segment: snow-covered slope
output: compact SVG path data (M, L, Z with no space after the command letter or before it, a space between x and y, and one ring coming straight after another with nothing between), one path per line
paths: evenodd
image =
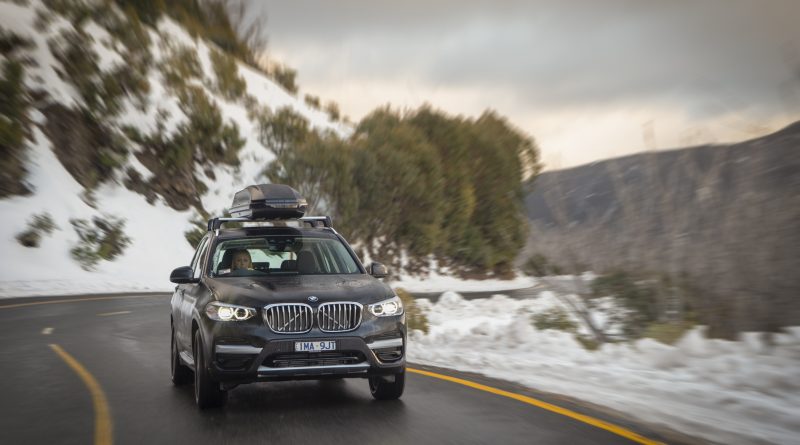
M184 232L191 228L190 220L197 215L192 211L177 212L159 200L150 206L143 196L124 188L121 178L104 183L94 191L95 205L90 207L82 198L83 188L61 164L53 151L52 141L34 124L29 144L26 180L34 191L31 195L0 200L0 250L3 256L0 271L0 296L67 294L88 292L171 289L167 274L175 267L187 264L193 251L184 237ZM46 8L38 1L30 1L26 6L0 1L0 27L31 40L32 46L26 53L32 62L26 69L26 82L31 89L46 90L48 100L72 107L81 104L81 98L73 86L59 75L60 65L47 43L74 24L60 15L53 16L44 31L36 30L37 10ZM156 68L165 56L164 48L171 44L180 43L195 50L206 79L213 79L208 43L193 38L176 23L162 18L156 29L148 28L154 64L147 75L150 85L146 107L143 112L129 99L124 100L121 113L107 122L113 126L131 125L145 133L153 132L161 119L157 110L167 110L170 117L163 123L169 133L187 118L181 111L178 98L165 87L161 72ZM246 143L239 153L241 165L237 168L217 165L211 179L203 173L197 174L209 188L202 198L204 209L218 214L228 206L233 193L251 183L263 182L259 175L275 155L259 142L257 125L250 119L243 103L226 101L205 84L196 82L220 108L224 121L235 122ZM94 272L85 271L70 257L70 250L78 243L78 237L69 220L75 218L91 219L106 213L126 220L125 233L132 241L122 256L110 261L101 261ZM307 118L312 127L331 130L343 135L350 130L342 124L330 121L328 115L307 105L261 73L240 63L239 74L247 82L246 91L262 105L274 110L287 106ZM93 41L93 48L99 57L98 64L105 72L127 62L112 43L107 31L91 20L82 27ZM48 211L59 228L43 238L39 248L25 248L14 237L24 230L32 215ZM128 156L127 164L145 178L153 174L133 156ZM35 123L43 124L45 117L36 110L30 116Z

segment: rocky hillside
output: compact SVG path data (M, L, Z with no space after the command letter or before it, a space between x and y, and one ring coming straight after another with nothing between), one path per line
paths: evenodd
M4 161L0 170L0 242L5 259L0 276L0 293L24 294L33 281L46 281L47 292L166 287L165 272L190 260L193 229L209 214L222 214L235 190L264 179L264 170L276 154L262 130L280 110L303 118L311 128L344 136L351 130L322 110L297 98L265 73L242 62L243 58L224 44L218 17L198 12L191 15L178 7L197 3L189 1L168 2L165 13L150 15L135 2L33 0L22 2L0 2L0 113L0 140Z
M800 322L800 305L796 300L800 287L796 272L800 267L800 163L800 126L800 121L771 135L735 144L705 146L640 154L542 174L535 181L535 190L525 198L532 229L525 257L538 253L564 270L589 269L599 272L620 269L676 278L685 277L704 296L692 304L695 311L715 315L713 320L700 320L718 327L722 332L771 329Z

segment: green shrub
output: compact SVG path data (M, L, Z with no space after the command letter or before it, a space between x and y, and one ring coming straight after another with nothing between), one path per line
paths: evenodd
M228 100L234 101L242 98L246 90L246 83L243 77L239 75L239 69L236 60L228 54L212 49L210 55L212 66L216 79L214 86L215 91Z
M124 49L121 53L121 57L125 60L125 66L116 68L114 74L119 78L119 82L125 93L137 99L139 108L145 111L150 87L147 75L152 65L152 55L150 49L151 41L149 32L141 22L140 17L130 5L125 10L125 14L121 16L115 13L110 13L105 16L104 25L115 40L123 45Z
M309 212L327 212L337 221L344 220L349 207L335 204L357 198L352 183L354 162L351 155L351 151L345 142L332 133L309 132L301 137L299 141L288 145L292 148L281 151L271 147L279 153L277 160L268 165L263 174L273 183L283 183L297 188L309 201ZM348 223L337 223L337 227L343 225Z
M278 155L282 154L288 149L301 143L310 135L310 127L307 119L289 107L284 107L273 113L266 109L258 116L259 128L259 141Z
M489 112L474 122L424 108L403 114L387 109L376 110L361 121L350 138L341 141L335 134L323 134L310 128L306 119L289 109L282 109L274 113L263 111L258 115L261 142L279 157L264 173L273 182L288 183L307 195L326 193L319 201L325 203L324 211L333 214L340 229L350 238L371 246L377 237L392 240L394 247L381 243L385 252L369 252L374 257L380 257L389 264L399 265L399 253L402 249L411 254L412 262L409 268L421 270L427 262L414 260L429 254L446 259L453 270L505 276L511 271L513 262L524 243L527 230L522 209L522 175L528 167L522 160L525 152L535 160L538 153L531 139L508 125L502 118Z
M695 325L691 322L684 321L682 322L661 322L651 323L643 332L642 337L652 338L660 342L667 344L673 344L677 341L689 330Z
M122 67L110 72L102 72L98 65L98 57L91 44L90 37L81 30L69 30L48 41L52 53L60 63L63 69L60 74L64 79L72 84L81 96L88 110L98 116L112 116L118 113L121 105L120 100L125 90L124 86L120 81L126 77L121 73L130 68Z
M196 175L197 167L207 170L219 164L235 166L239 164L238 153L245 143L239 132L238 126L233 122L224 122L219 108L206 94L202 88L194 85L189 85L179 91L180 107L188 119L179 125L173 133L168 134L163 125L159 125L152 134L144 134L130 127L124 127L125 134L142 148L136 157L154 174L144 185L139 177L129 174L125 183L130 189L144 194L150 202L156 194L162 196L169 205L178 210L184 210L192 206L202 211L202 204L199 197L208 189Z
M561 273L561 268L549 262L546 257L540 254L535 254L527 259L523 266L523 271L531 276L541 277L553 274L558 275Z
M53 11L47 9L41 8L37 8L36 12L36 16L33 24L35 30L41 33L46 32L49 28L55 15Z
M575 333L578 327L576 323L572 320L567 312L563 308L557 307L553 307L543 312L532 315L532 319L533 323L537 330L544 330L551 329Z
M107 215L100 217L93 217L92 222L82 219L74 219L70 221L79 238L79 244L71 250L72 257L86 270L93 270L101 260L111 261L123 253L131 241L124 233L125 220Z
M42 127L52 143L54 152L63 166L81 185L90 190L100 183L113 178L116 172L126 161L128 153L128 139L116 128L108 125L104 117L84 109L69 108L59 103L51 103L41 109L46 118L46 124Z
M238 153L245 141L239 136L238 127L234 122L223 124L221 113L216 104L212 102L201 88L192 86L186 89L180 97L180 107L189 119L188 123L182 125L179 129L179 141L183 147L187 147L191 150L198 148L203 160L213 164L221 162L231 165L239 165Z
M256 97L249 94L245 94L242 103L243 101L244 106L247 111L249 120L256 121L258 117L262 113L262 109Z
M402 301L406 318L406 322L408 330L419 330L427 334L429 331L429 323L426 315L420 311L419 307L416 304L413 296L402 288L399 288L394 291Z
M44 0L43 2L47 9L65 17L68 20L77 28L81 27L86 21L96 16L100 10L105 10L102 2L96 2L84 0Z
M193 249L197 248L200 242L207 232L207 227L206 222L201 220L196 219L192 221L193 228L183 233L187 241Z
M637 338L649 324L655 322L658 318L658 283L651 280L647 280L625 271L617 271L595 278L591 286L592 298L608 296L613 297L617 305L625 309L625 313L612 317L614 321L621 324L624 334L630 338Z
M206 38L224 51L249 63L255 59L254 52L245 40L237 32L236 25L233 21L229 12L231 2L223 0L170 0L165 2L165 12L181 24L192 36Z
M2 158L0 165L0 199L8 196L26 194L30 191L24 180L27 173L25 167L27 146L26 139L29 134L29 126L28 111L30 104L30 99L25 84L25 68L22 60L23 56L22 51L30 46L30 42L12 33L7 33L0 30L0 92L0 154Z
M341 117L340 109L337 103L331 101L326 104L325 109L329 116L331 120L335 121L339 121Z
M52 231L58 228L49 213L46 212L41 214L35 214L32 219L28 224L27 229L16 236L16 238L20 244L26 247L39 247L43 235L48 235L52 233Z
M600 347L600 343L596 339L589 337L581 335L575 335L575 339L587 350L592 351L596 350Z
M178 91L182 90L185 86L188 80L202 78L202 68L196 54L196 52L193 48L183 45L171 45L168 50L168 54L162 61L159 67L166 84L171 88Z
M309 94L305 94L304 99L305 103L311 107L316 109L320 109L321 108L321 104L320 99L318 96L314 96Z
M271 78L292 94L296 94L299 88L296 82L297 71L287 66L279 64L274 64L271 69L269 74Z
M116 2L124 11L125 9L128 16L135 15L137 18L150 25L155 25L158 19L166 10L165 0L116 0Z

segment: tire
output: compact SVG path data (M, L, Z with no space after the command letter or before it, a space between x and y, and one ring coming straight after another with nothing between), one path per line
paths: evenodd
M190 368L181 362L177 348L177 342L175 338L174 327L171 331L171 380L175 386L180 386L188 384L192 382L193 378L192 372Z
M197 406L201 409L220 407L224 405L227 399L227 392L221 389L219 383L212 380L209 375L205 362L202 341L199 330L194 333L193 349L195 362L194 385L194 393Z
M404 369L402 372L394 375L393 381L389 381L386 377L381 376L368 378L369 382L370 391L373 397L378 400L395 400L401 397L404 391L405 371Z

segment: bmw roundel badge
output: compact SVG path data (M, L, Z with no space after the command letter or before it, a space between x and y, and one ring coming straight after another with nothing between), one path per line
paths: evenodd
M314 296L309 296L308 299L309 302L314 303L318 301L319 299L318 297Z

